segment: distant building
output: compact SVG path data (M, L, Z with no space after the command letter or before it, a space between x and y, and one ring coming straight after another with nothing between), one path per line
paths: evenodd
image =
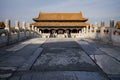
M5 26L4 22L0 22L0 29L4 29L5 27Z
M38 18L34 18L32 19L36 22L31 25L33 25L38 28L40 28L38 29L42 32L40 33L46 34L50 34L49 37L54 37L52 36L57 37L53 35L66 35L67 37L71 37L72 32L73 33L76 34L74 33L79 33L83 27L89 26L91 24L85 22L89 20L88 19L83 17L82 14L82 12L78 13L44 13L40 12Z
M120 29L120 21L118 21L115 26L116 29Z

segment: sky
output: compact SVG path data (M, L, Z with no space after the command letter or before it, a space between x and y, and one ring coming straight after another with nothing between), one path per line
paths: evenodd
M82 12L84 17L89 19L88 22L92 24L96 22L100 25L100 23L103 19L105 21L106 25L109 25L109 21L112 19L114 19L116 23L116 21L120 20L120 0L0 0L0 21L4 21L9 18L14 26L15 19L16 20L20 21L20 23L24 22L28 23L32 23L35 22L31 19L38 17L39 12L56 13L74 13L79 13L80 11Z

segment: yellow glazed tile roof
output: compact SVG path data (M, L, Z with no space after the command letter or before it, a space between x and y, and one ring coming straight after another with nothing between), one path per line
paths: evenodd
M38 23L34 23L31 25L38 26L87 26L88 25L89 27L89 23L77 22L36 22Z
M116 24L115 28L118 29L120 29L120 22L119 20Z
M82 20L87 21L88 19L87 18L83 18L82 13L82 12L78 13L40 13L38 17L39 18L33 18L34 21L45 20Z

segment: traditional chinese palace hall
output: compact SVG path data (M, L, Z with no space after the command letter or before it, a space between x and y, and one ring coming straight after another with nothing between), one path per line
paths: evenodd
M87 26L89 26L89 23L87 23L88 19L89 18L84 18L82 14L82 12L78 13L46 13L40 12L38 17L37 18L33 18L33 20L36 22L31 24L35 26L34 27L40 28L39 29L39 30L41 34L42 37L72 37L73 35L76 36L81 32L81 29Z

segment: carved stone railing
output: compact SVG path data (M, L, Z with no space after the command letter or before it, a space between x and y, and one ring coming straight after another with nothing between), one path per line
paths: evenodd
M113 29L112 37L112 41L116 43L120 43L120 29Z
M114 35L116 36L120 36L120 29L115 29L113 32Z
M79 38L80 36L80 34L78 33L71 33L71 37L74 38Z
M14 28L16 29L11 29L10 20L9 21L7 18L6 23L5 29L0 29L0 47L3 46L8 45L12 43L18 42L23 40L31 38L38 37L40 36L39 31L37 28L35 31L34 27L35 29L34 25L32 30L30 27L30 25L26 25L24 21L21 28L19 25L19 23L17 20L15 23L15 27Z
M2 30L4 29L0 30L0 44L1 46L6 45L7 40L8 32L7 30Z
M85 30L83 27L82 32L81 34L85 37L79 37L82 38L86 38L97 39L107 42L114 43L112 44L116 43L120 43L120 29L115 29L113 24L114 24L113 20L112 22L109 23L111 23L109 27L102 26L100 27L96 27L98 26L92 27L90 25L90 28L87 32L86 28L88 27L85 27Z

